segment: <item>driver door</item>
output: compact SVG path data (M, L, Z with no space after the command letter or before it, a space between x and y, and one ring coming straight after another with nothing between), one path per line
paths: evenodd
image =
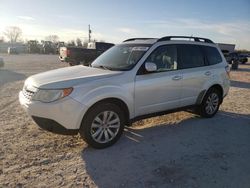
M145 115L148 114L163 111L180 107L180 100L182 81L182 77L181 70L177 70L177 49L175 45L165 45L157 48L152 52L139 70L136 76L135 81L135 116ZM145 69L145 62L155 63L158 69L154 72L147 72Z

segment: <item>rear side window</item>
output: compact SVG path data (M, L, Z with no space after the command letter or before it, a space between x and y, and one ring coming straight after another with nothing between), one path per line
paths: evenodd
M202 51L200 47L201 46L195 45L178 45L178 68L180 69L193 68L198 67L205 66L205 59Z
M204 50L205 54L206 54L209 65L214 65L219 63L222 62L222 58L220 54L216 48L214 47L206 46L202 46L202 47Z

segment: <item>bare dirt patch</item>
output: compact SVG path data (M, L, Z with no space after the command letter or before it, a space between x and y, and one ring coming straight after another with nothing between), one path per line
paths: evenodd
M240 65L240 70L231 72L232 86L229 93L220 109L219 113L212 119L203 119L187 112L180 112L136 122L132 127L127 128L119 142L112 147L102 150L96 150L88 147L85 142L81 140L79 136L66 136L56 135L42 130L31 120L20 106L18 100L18 93L21 89L25 78L36 73L67 66L66 64L60 63L57 56L49 55L13 55L9 56L3 54L5 61L5 68L0 70L0 175L0 187L126 187L243 187L250 187L250 165L248 161L250 156L250 64Z

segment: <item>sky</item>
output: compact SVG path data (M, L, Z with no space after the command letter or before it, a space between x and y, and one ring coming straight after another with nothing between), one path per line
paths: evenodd
M49 35L58 35L61 41L67 41L78 38L87 40L88 34L88 24L91 24L92 34L92 38L109 42L119 43L128 38L135 37L161 37L171 35L199 36L212 39L215 43L231 43L236 44L236 49L246 49L250 50L250 0L167 0L100 0L0 0L0 37L5 35L3 33L8 26L19 26L22 30L22 40L35 39L42 40Z

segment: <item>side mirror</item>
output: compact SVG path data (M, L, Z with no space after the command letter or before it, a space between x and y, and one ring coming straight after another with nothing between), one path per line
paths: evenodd
M146 71L150 72L154 72L157 71L157 67L155 63L150 62L146 62L145 65L145 67Z

